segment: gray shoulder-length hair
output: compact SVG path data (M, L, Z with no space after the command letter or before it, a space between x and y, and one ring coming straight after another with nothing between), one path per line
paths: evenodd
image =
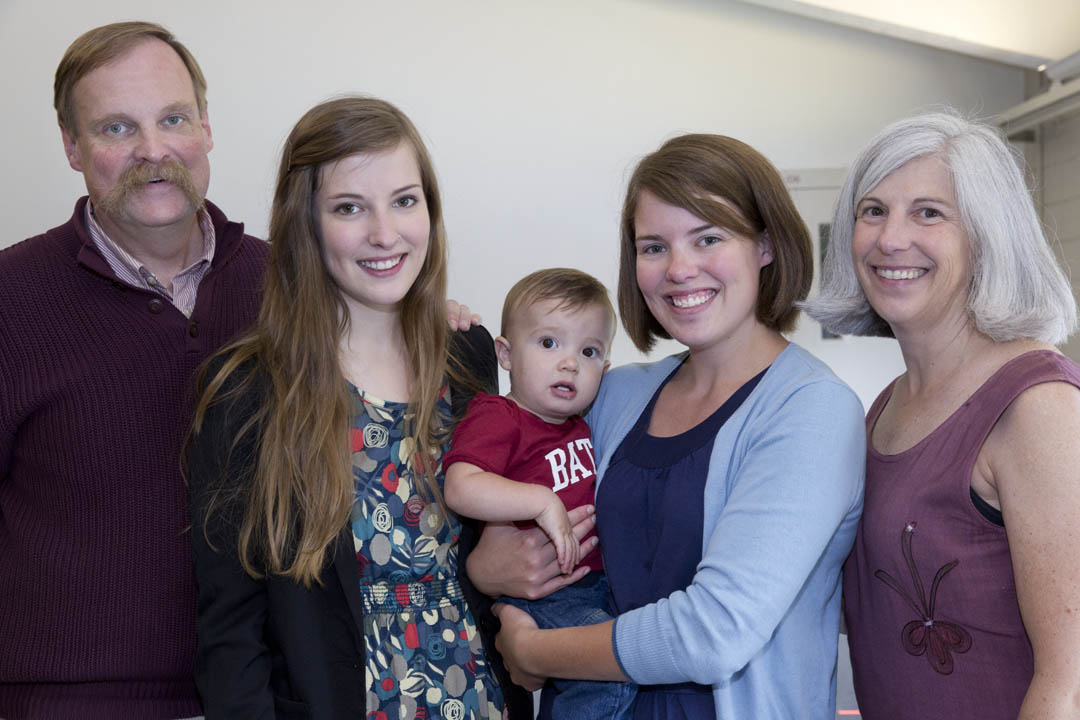
M888 175L915 158L936 155L948 166L955 191L960 217L970 242L973 276L967 307L976 329L997 342L1030 338L1054 344L1062 343L1076 328L1077 310L1071 287L1048 244L1021 172L1022 160L1012 152L998 131L984 124L963 119L955 110L911 117L889 125L861 152L845 181L836 207L819 295L804 305L807 313L834 332L843 334L893 336L889 325L871 308L856 276L851 255L857 203Z

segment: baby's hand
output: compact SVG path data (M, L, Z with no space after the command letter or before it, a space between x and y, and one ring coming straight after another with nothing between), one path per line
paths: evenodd
M536 523L550 538L556 550L559 567L563 574L569 574L580 561L580 546L572 531L572 526L564 505L553 491L550 496L550 500L539 515L535 519Z

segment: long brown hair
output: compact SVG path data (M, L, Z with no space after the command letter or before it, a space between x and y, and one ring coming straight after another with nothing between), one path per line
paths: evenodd
M256 429L259 434L255 468L248 486L214 492L206 514L234 501L243 509L237 550L244 569L255 578L263 572L289 577L308 586L318 581L330 547L347 522L354 499L354 483L348 439L350 408L348 389L339 361L339 345L350 319L343 298L323 262L314 202L324 165L352 155L390 151L403 142L414 150L430 220L429 248L420 273L401 303L401 321L412 374L406 432L416 445L412 470L421 490L447 514L431 461L447 431L447 420L438 416L436 402L447 374L446 245L439 192L433 166L417 130L402 112L386 101L363 97L344 97L316 105L301 118L285 142L271 214L270 257L261 312L251 331L218 353L225 358L214 378L202 378L203 392L196 409L192 434L198 432L211 404L251 390L253 381L263 394L257 410L243 423L233 442Z

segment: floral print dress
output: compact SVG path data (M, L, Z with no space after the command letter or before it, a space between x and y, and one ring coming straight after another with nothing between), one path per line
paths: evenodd
M454 516L442 523L438 504L425 498L413 482L414 443L404 436L407 404L382 401L351 387L353 401L351 439L356 496L350 520L359 567L364 606L364 632L367 654L367 718L377 720L445 719L458 720L502 717L503 697L494 676L490 673L477 627L457 581L459 520ZM444 389L439 410L449 415L449 392ZM441 489L443 479L441 464L436 475Z

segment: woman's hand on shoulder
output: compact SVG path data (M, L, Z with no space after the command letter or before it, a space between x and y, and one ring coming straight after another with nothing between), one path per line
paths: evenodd
M468 555L466 569L470 579L478 590L492 597L504 595L532 600L539 599L581 579L590 569L586 566L580 566L567 576L560 573L555 547L544 531L537 527L522 531L511 525L491 523L487 525L475 547ZM580 541L595 525L594 507L582 506L568 512L575 539L580 543L580 556L584 557L598 542L595 536L584 542Z
M460 331L468 331L471 327L482 323L482 317L478 314L472 313L469 306L459 303L452 299L446 299L447 318L448 324L451 330Z

